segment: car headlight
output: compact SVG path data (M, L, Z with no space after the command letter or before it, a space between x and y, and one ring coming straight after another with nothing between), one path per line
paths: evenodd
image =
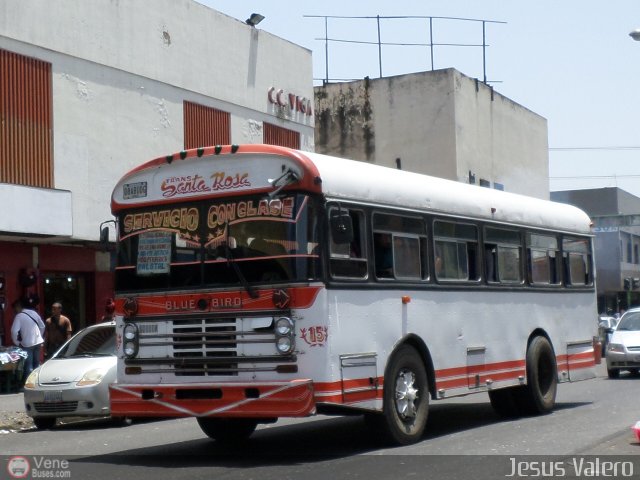
M83 376L76 384L78 386L86 386L99 384L103 379L106 373L106 370L102 368L98 368L87 371Z
M24 388L33 389L35 389L38 382L38 379L39 369L36 369L31 372L27 378L25 384L24 383Z
M625 349L624 345L620 344L613 343L609 343L607 346L607 350L608 352L621 353L625 353Z

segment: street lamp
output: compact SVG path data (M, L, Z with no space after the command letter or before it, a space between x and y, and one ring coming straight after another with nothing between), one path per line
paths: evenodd
M248 19L246 21L247 24L253 27L254 27L262 21L265 17L262 15L258 13L252 13Z
M629 33L629 35L632 39L636 41L640 41L640 29L635 29Z

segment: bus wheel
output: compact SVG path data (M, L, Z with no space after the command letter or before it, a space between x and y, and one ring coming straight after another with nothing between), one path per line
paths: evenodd
M517 400L518 387L510 387L489 391L489 396L491 404L494 410L500 417L507 418L514 418L519 416L520 412Z
M520 406L523 414L542 414L550 412L554 408L557 389L557 368L555 356L552 346L545 337L539 336L533 339L527 351L526 361L527 379L527 385L519 391L521 399Z
M416 442L420 440L425 429L428 415L429 397L429 391L426 372L421 357L413 347L406 345L399 348L391 357L384 380L384 403L382 421L383 429L392 442L405 445Z
M204 433L209 437L217 441L229 443L240 442L249 438L256 428L258 423L255 419L235 418L197 418L197 422Z

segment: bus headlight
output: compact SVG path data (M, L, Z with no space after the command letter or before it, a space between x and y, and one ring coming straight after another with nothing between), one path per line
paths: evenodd
M285 355L289 354L294 350L295 344L295 334L294 323L292 319L285 317L280 317L275 321L274 328L276 347L279 354Z
M130 323L125 325L123 333L123 352L126 357L131 358L138 354L138 330L137 325L133 323Z
M293 329L293 323L291 319L284 317L280 317L276 322L275 327L275 331L277 335L281 336L290 335Z
M291 337L285 336L287 337L279 337L276 342L276 346L279 353L283 354L287 354L291 352L293 349L293 344L294 346L293 340Z

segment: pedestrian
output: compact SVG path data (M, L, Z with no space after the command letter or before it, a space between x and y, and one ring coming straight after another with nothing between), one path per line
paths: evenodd
M11 330L12 342L26 352L27 356L24 361L22 384L23 385L30 373L40 365L41 347L44 342L44 337L45 326L40 315L33 309L37 303L37 299L33 298L24 298L15 300L12 305L14 309L15 314Z
M105 305L104 314L101 318L100 322L107 322L112 321L114 320L115 304L112 298L108 298Z
M52 312L51 317L47 318L44 338L45 352L45 359L49 358L71 337L72 329L71 323L68 317L62 315L62 305L59 301L52 304Z

